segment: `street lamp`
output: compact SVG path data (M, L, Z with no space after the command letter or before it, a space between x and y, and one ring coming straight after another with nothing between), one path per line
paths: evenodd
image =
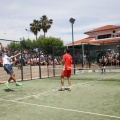
M74 75L75 73L75 53L74 46L74 42L73 29L73 25L75 21L75 19L74 18L70 18L69 22L71 23L72 27L72 41L73 53L73 58L74 70Z
M29 38L29 30L28 29L24 29L28 32L28 40Z

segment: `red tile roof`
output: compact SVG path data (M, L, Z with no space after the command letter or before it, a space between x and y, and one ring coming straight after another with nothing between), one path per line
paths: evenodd
M104 31L109 30L116 29L120 28L120 26L111 25L107 25L99 28L96 28L96 29L85 32L84 34L91 33L91 32Z
M120 37L110 38L100 39L96 39L88 37L89 38L87 38L80 40L74 42L74 45L80 45L81 43L85 43L88 44L86 43L95 44L102 44L103 42L106 43L116 42L120 41ZM66 44L66 46L72 46L72 43L68 43L70 44Z
M112 38L100 39L95 40L95 39L90 41L90 43L93 43L100 44L104 42L105 43L117 42L120 41L120 37L114 37L116 38Z
M82 43L88 43L92 40L94 40L94 38L87 37L89 38L85 38L74 42L74 45L80 45ZM66 46L72 46L72 43L68 43L70 44L66 44Z

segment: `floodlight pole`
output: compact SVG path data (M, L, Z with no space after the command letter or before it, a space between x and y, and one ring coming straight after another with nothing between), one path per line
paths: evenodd
M73 25L75 21L75 19L74 18L70 18L69 22L71 23L72 27L72 41L73 53L73 59L74 71L74 75L75 73L75 53L74 44L74 40L73 29Z
M28 40L29 38L29 30L28 29L24 29L28 32Z

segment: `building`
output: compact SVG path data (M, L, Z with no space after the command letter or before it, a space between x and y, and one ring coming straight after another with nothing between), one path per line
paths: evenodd
M86 33L83 33L88 35L88 37L74 42L74 45L79 45L83 43L90 44L98 44L107 43L116 42L120 41L120 26L111 25L107 25L99 28L96 28L96 29L85 32ZM68 43L70 44L66 44L66 46L72 46L72 43Z

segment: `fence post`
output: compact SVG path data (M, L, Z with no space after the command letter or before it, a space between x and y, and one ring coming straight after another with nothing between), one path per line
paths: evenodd
M41 80L41 71L40 58L40 45L38 46L39 56L39 77Z
M23 82L23 59L22 55L23 53L23 49L22 42L20 40L20 44L21 56L20 60L21 66L21 79Z
M73 47L73 56L74 68L74 75L76 70L75 69L76 66L75 63L76 65L75 60L75 47Z
M55 71L54 60L54 46L52 47L53 49L53 75L55 78Z
M47 55L47 69L48 79L49 77L49 64L48 59L49 55L48 57L48 51L46 55Z
M90 59L90 44L88 44L88 56L89 68L91 68Z
M31 81L32 79L32 73L31 62L31 51L30 54L30 69Z
M82 69L84 66L84 57L83 59L84 55L84 46L81 42L82 50Z
M103 43L103 57L104 55L104 41Z
M119 67L120 65L120 41L118 41L119 45L118 49L119 47Z

